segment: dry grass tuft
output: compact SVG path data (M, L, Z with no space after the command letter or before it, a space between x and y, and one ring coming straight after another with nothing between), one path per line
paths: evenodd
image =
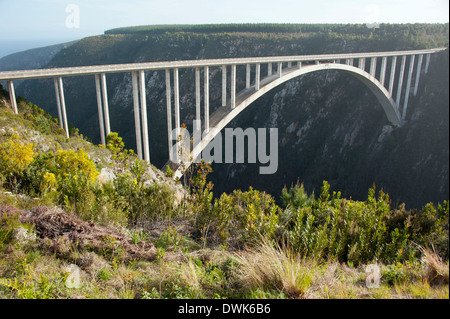
M240 266L240 271L241 281L244 286L250 289L272 289L284 291L289 298L308 298L308 290L313 280L314 274L314 270L317 266L315 262L310 260L306 261L299 258L287 248L283 248L275 244L271 244L268 240L263 239L249 251L236 253L236 259Z
M433 285L449 285L449 265L441 260L438 254L431 250L427 248L421 248L422 254L422 262L426 268L426 272L425 276L428 282Z

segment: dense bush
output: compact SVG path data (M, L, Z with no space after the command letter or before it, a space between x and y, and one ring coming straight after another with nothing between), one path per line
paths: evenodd
M428 246L435 244L442 254L448 256L448 245L445 244L448 239L448 201L436 209L430 204L423 208L420 212L416 210L406 211L403 205L396 209L391 210L389 196L380 190L376 198L375 193L375 187L369 189L367 201L354 201L341 198L339 193L334 192L330 196L328 183L324 182L319 199L314 199L314 195L308 196L302 186L296 185L290 191L284 190L282 194L283 203L288 206L280 214L280 238L286 241L290 247L305 255L330 258L355 264L365 263L379 260L387 263L412 259L418 256L420 246Z

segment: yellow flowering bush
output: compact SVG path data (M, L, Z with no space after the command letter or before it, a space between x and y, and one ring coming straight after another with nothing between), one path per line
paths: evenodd
M33 148L33 144L26 144L20 141L18 135L13 135L2 143L0 145L0 173L2 174L9 180L10 184L14 183L17 177L33 160L35 154Z
M74 151L70 149L66 150L60 150L56 153L55 157L56 171L57 175L61 177L70 175L75 176L80 174L86 177L90 182L94 182L96 178L100 173L96 169L95 165L91 159L89 159L89 155L84 150L80 149L78 151Z

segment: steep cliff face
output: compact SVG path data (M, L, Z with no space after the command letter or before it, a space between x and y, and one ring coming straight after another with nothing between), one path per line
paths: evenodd
M418 207L427 202L448 199L448 104L448 50L441 54L433 56L428 75L422 75L418 96L410 98L406 125L401 128L392 127L375 97L364 85L351 76L335 71L323 71L294 79L278 87L259 99L238 116L228 127L279 128L279 167L275 175L259 175L259 164L214 164L212 178L216 194L238 188L246 189L250 186L270 192L278 199L282 186L301 181L309 192L319 188L324 180L328 180L334 189L343 191L343 195L357 199L364 199L370 186L374 183L390 194L394 202L406 202L409 207ZM47 67L152 61L231 57L375 51L411 48L384 41L356 38L297 35L245 34L200 34L179 33L172 35L108 35L84 39L57 53ZM99 134L94 80L93 76L63 78L69 120L95 142L99 142ZM151 160L158 167L162 167L168 158L165 111L165 80L163 71L146 72L146 84ZM111 128L122 136L128 148L135 148L134 125L130 74L107 75L110 108ZM18 93L56 115L55 97L51 80L25 81L18 89ZM182 121L191 127L195 111L194 70L180 70L181 112ZM211 112L221 105L221 74L219 68L211 68L210 90ZM238 90L245 86L244 68L238 70Z

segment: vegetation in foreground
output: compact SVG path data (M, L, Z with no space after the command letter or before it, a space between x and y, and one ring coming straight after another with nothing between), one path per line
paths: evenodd
M210 167L203 163L191 169L182 188L163 176L156 176L155 170L126 150L119 136L111 133L106 147L91 145L73 129L71 139L65 139L56 120L36 106L19 99L20 115L14 115L8 108L5 91L1 88L0 129L0 298L369 298L448 298L448 227L449 203L429 204L419 210L406 210L404 204L392 209L388 194L374 187L369 189L366 202L344 199L325 182L317 194L307 194L302 185L298 184L281 190L282 206L278 206L270 195L250 188L246 191L237 190L213 199L213 184L206 182ZM380 267L381 280L378 288L368 289L366 267L371 263Z

